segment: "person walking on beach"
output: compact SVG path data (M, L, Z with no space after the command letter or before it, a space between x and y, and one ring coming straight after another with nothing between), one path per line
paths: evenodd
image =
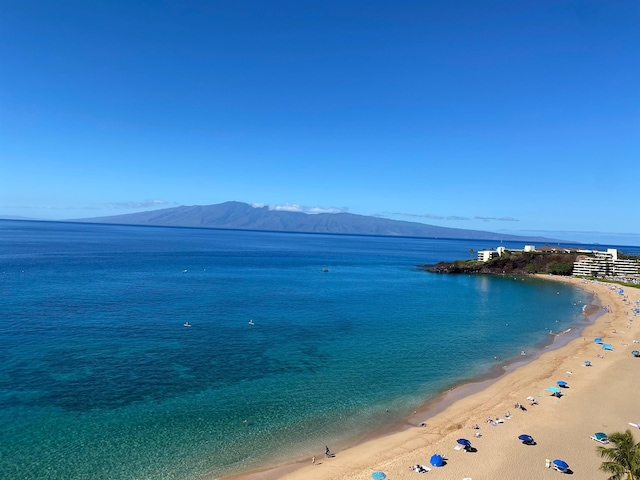
M326 446L325 449L325 455L326 457L330 457L331 454L328 446Z
M312 464L315 464L315 456L316 455L312 456Z

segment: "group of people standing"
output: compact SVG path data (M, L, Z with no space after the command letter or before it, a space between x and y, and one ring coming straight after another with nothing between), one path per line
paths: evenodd
M329 458L334 456L334 454L332 454L328 446L325 446L325 457ZM315 455L313 456L312 457L312 464L315 464L316 459Z

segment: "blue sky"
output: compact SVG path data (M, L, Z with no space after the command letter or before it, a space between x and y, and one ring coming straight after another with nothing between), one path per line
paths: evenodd
M640 1L511 0L325 1L39 1L3 0L0 21L0 216L64 219L112 215L180 205L213 204L233 200L305 211L341 211L455 227L521 234L559 232L569 239L640 245L639 185L640 160Z

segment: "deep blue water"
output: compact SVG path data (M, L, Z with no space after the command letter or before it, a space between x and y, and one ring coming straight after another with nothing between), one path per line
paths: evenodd
M262 466L286 457L323 452L324 444L341 445L365 433L392 424L455 384L487 374L495 364L493 357L514 358L549 341L549 333L585 323L580 310L588 295L564 285L540 280L503 277L435 275L418 270L416 264L469 257L469 250L495 246L483 241L318 235L35 222L0 221L0 479L195 479L207 475L217 476Z

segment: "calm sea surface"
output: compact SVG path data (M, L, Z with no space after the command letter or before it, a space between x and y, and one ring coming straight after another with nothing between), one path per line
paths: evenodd
M495 364L493 356L509 359L549 342L548 330L558 331L585 323L580 307L589 300L585 293L556 283L524 279L428 274L416 268L416 264L469 257L469 250L497 246L485 241L317 235L35 222L0 221L0 479L169 479L180 480L223 475L272 464L279 459L322 453L325 445L337 446L399 421L428 400L452 386L487 374ZM517 249L523 244L503 244Z

